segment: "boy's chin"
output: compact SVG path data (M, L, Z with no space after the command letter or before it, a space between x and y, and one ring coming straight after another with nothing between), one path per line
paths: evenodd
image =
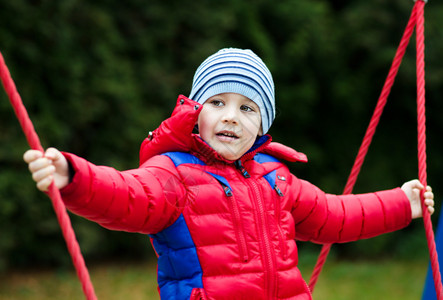
M239 159L249 150L252 145L247 145L245 148L245 145L240 145L235 143L231 144L223 143L218 143L216 142L212 144L210 142L209 144L218 154L219 155L225 159L231 161L235 161Z
M228 151L217 151L219 155L223 157L223 158L227 160L234 161L240 159L244 153L235 153Z
M234 161L238 160L241 156L237 156L227 155L220 154L223 158L230 161Z

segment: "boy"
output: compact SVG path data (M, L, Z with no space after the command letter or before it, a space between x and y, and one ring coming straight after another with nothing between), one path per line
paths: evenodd
M190 99L180 95L172 116L161 124L141 145L139 169L120 172L110 168L96 166L72 154L62 153L52 147L44 154L31 150L25 153L24 158L39 189L45 191L53 180L60 189L65 203L68 209L107 228L149 234L158 257L158 279L160 295L162 299L312 299L310 292L297 267L298 255L295 240L308 240L321 243L346 242L370 237L405 227L412 219L422 215L419 193L424 187L416 180L405 183L402 188L366 194L340 196L326 194L311 184L293 176L280 160L307 162L306 156L278 143L271 143L271 137L267 133L275 117L274 86L271 74L264 63L250 50L222 49L204 61L195 73ZM424 195L429 212L434 213L434 195L428 186ZM199 134L192 134L196 124Z

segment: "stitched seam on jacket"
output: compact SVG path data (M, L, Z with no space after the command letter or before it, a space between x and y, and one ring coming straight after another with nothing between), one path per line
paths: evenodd
M317 241L321 235L323 230L327 224L330 216L329 203L327 196L324 194L325 203L326 209L326 217L323 224L321 225L319 229L316 237L315 238ZM318 193L319 192L317 189L317 199L319 198Z
M363 204L360 198L357 195L355 196L358 201L359 201L362 213L362 219L360 233L358 239L361 239L363 237L363 233L365 226L365 213Z
M346 218L347 220L346 207L344 204L344 199L339 199L342 201L340 201L343 211L343 216L342 220L341 225L338 236L339 240L342 240L342 235L344 230L345 222Z
M384 224L384 230L386 231L388 229L387 218L386 210L383 202L377 193L375 193L375 195L377 198L382 208Z

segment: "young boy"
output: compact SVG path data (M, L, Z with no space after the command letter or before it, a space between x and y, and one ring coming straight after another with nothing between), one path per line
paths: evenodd
M141 145L139 169L120 172L108 167L94 165L79 157L50 148L45 154L31 150L25 153L24 158L39 189L45 192L52 181L60 189L67 208L73 212L111 229L149 234L158 257L158 280L161 299L311 299L310 292L297 267L298 254L295 240L308 240L320 243L348 242L400 229L408 225L412 219L422 216L419 193L424 188L417 179L406 183L401 188L373 193L341 196L326 194L313 185L294 176L281 161L306 162L306 156L281 144L271 142L271 137L267 133L275 117L274 86L271 74L261 59L251 51L231 48L221 50L205 60L195 73L190 99L179 95L176 107L171 117L163 122ZM434 195L428 186L424 195L429 212L434 213ZM192 133L196 124L199 134Z

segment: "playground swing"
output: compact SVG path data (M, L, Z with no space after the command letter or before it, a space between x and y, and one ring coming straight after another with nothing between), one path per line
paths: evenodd
M410 18L398 48L369 125L364 137L343 193L349 195L352 191L376 129L406 49L415 26L416 30L417 66L417 109L418 131L418 149L419 181L427 187L426 161L425 106L424 52L424 8L426 0L416 0ZM69 218L58 189L52 183L48 193L52 203L65 240L84 293L87 300L93 300L97 299L82 255ZM0 78L29 144L32 149L43 151L41 143L14 84L3 57L0 52ZM424 226L430 255L433 277L438 299L443 300L443 291L432 224L429 212L425 208L422 200ZM331 243L323 246L309 283L309 288L313 291L328 254L331 248ZM422 191L422 199L424 191Z
M417 106L418 140L418 153L419 181L427 187L426 159L425 108L424 45L424 7L427 0L415 0L411 15L393 61L372 117L366 132L344 189L343 194L351 194L355 184L382 113L399 68L415 26L416 30L416 46L417 84ZM429 251L434 282L437 294L437 299L443 299L443 292L436 248L430 215L422 203L424 224ZM320 253L317 262L310 279L309 286L312 292L331 248L331 244L324 244ZM423 190L421 197L423 201Z

